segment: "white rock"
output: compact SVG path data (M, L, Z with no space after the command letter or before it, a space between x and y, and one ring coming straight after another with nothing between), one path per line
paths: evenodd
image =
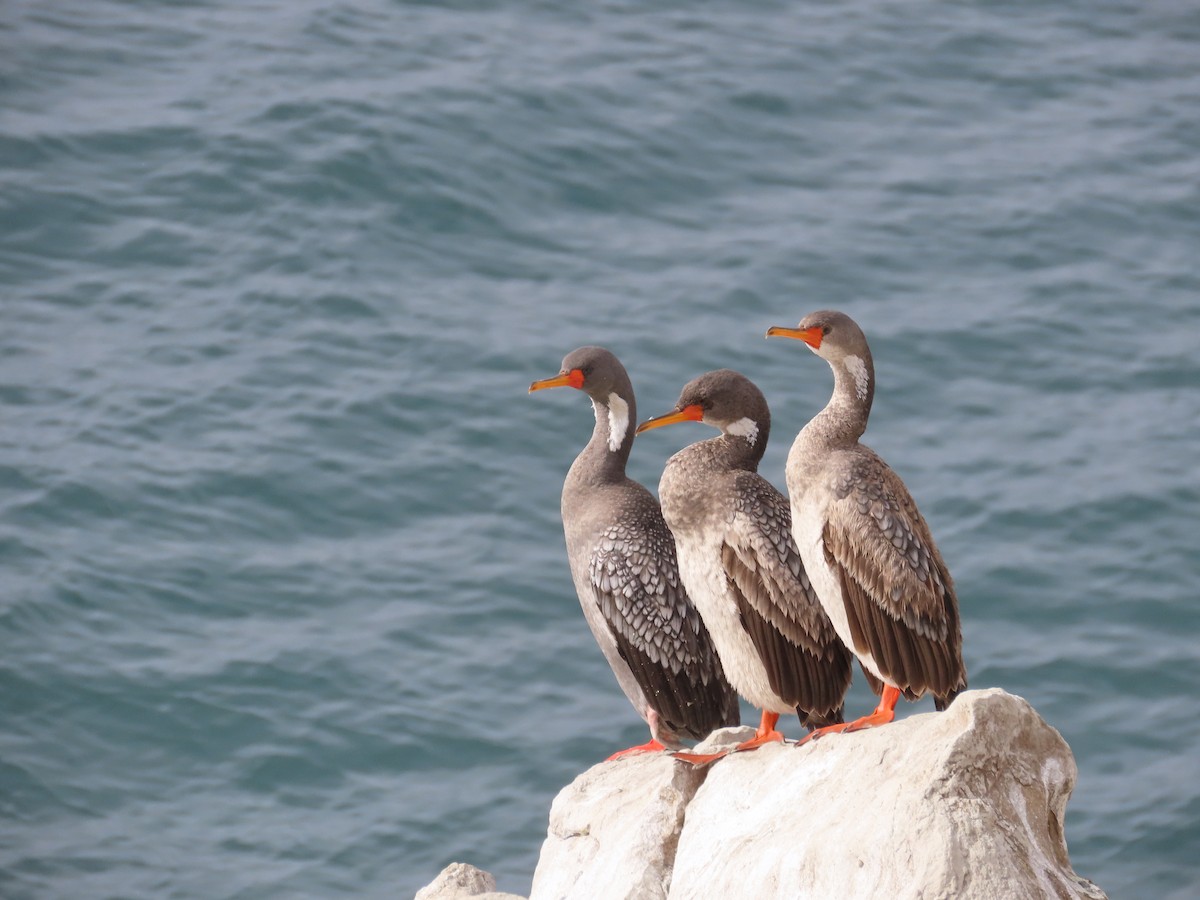
M451 863L428 885L417 892L413 900L495 900L524 900L517 895L495 892L496 882L490 873L464 863Z
M714 900L793 898L883 898L934 900L1040 898L1104 900L1104 892L1072 871L1064 836L1064 814L1078 772L1068 745L1024 700L996 689L963 693L946 712L913 716L882 728L845 735L832 735L802 747L776 744L729 756L701 770L661 754L647 754L596 765L562 790L554 801L530 900ZM721 744L746 739L746 730L726 729L712 741ZM453 900L473 894L459 893L418 894L418 900ZM478 883L480 890L495 888L491 880Z
M756 730L753 726L743 725L727 727L715 730L706 738L694 746L690 752L701 754L713 753L723 750L731 750L739 744L750 740L755 736Z
M669 900L862 897L912 898L1105 897L1095 885L1075 875L1070 865L1063 830L1065 807L1078 773L1068 745L1024 700L995 689L963 693L946 712L917 715L882 728L845 735L832 735L804 747L769 745L753 752L734 754L712 765L706 780L689 804L670 879Z
M530 900L619 900L623 898L666 900L675 853L687 805L705 776L704 771L673 759L665 753L636 755L594 766L561 791L551 806L549 828L533 881Z

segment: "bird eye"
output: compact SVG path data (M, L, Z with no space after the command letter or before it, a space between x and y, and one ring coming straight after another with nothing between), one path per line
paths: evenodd
M831 326L825 324L822 329L822 333L825 337L829 334L831 330Z

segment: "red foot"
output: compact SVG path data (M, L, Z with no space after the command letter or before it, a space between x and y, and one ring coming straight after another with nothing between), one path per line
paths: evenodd
M727 755L728 753L754 749L768 743L784 741L783 735L774 729L780 714L763 711L759 726L754 737L738 745L730 750L709 754L699 754L680 752L673 754L674 758L685 761L697 766L707 765Z
M698 767L707 765L726 756L730 751L723 751L711 754L697 754L682 751L671 754L675 758L687 762Z
M619 751L607 757L605 761L609 761L619 759L629 755L647 752L663 751L667 748L655 739L652 738L649 742Z
M783 741L783 735L774 729L780 716L776 713L769 713L764 710L761 715L760 724L756 730L755 737L737 746L734 750L738 751L754 749L767 743Z
M836 733L847 733L866 729L889 723L894 720L894 708L900 696L899 689L890 685L885 685L880 702L872 713L851 722L828 726L815 730L798 742L798 746L803 745L826 735Z

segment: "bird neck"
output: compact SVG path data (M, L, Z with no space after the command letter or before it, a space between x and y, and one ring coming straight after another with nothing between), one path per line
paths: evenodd
M760 421L755 421L747 417L726 428L720 437L713 439L714 448L721 457L727 468L756 472L765 452L770 429L770 419L767 415Z
M875 375L871 355L867 350L862 356L848 355L830 362L835 381L831 398L823 410L804 429L828 444L855 443L865 432L873 400Z
M619 481L625 478L625 471L633 440L636 417L636 406L632 397L626 400L615 393L610 393L606 399L592 399L596 422L591 438L577 460L580 470L590 480L601 482Z

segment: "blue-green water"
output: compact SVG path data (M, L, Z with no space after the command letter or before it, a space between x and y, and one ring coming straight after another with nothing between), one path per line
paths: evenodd
M790 438L828 397L829 370L800 347L762 340L765 329L826 306L848 310L871 336L880 386L868 439L905 478L929 519L960 589L970 683L1025 695L1071 743L1081 770L1066 829L1075 868L1119 898L1199 895L1200 478L1200 17L1189 3L772 3L358 2L10 2L0 12L0 895L9 898L406 897L454 859L496 872L503 890L527 891L554 792L594 761L644 736L583 624L567 571L558 516L560 479L592 426L588 404L573 392L525 395L575 345L603 343L627 363L645 416L669 409L685 380L720 365L741 369L766 391L776 421L763 472L780 487ZM631 474L654 487L667 454L707 433L698 426L635 445ZM856 684L850 709L871 703Z

